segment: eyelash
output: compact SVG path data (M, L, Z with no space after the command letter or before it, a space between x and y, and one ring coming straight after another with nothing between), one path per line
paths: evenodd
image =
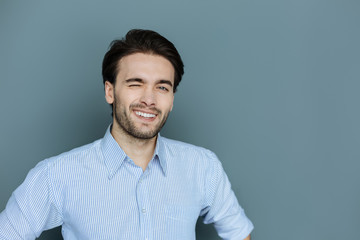
M160 86L157 88L163 91L168 91L170 90L166 87L164 86ZM138 84L133 84L129 85L129 87L139 87L142 85Z
M163 86L159 86L159 88L160 90L169 91L168 88L167 88Z

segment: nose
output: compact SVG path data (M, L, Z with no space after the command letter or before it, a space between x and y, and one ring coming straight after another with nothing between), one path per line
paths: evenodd
M146 105L147 106L155 106L156 102L155 94L152 88L148 87L147 89L146 87L142 93L141 100L140 98L141 103Z

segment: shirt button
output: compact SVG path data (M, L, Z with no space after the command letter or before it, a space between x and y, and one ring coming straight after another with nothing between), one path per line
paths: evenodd
M146 213L146 209L144 208L142 209L142 213L146 214L144 213Z

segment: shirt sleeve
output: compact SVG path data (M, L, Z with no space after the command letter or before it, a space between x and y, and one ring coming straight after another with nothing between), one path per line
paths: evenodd
M29 172L24 182L14 191L9 200L4 211L0 213L0 239L5 240L14 240L21 239L30 240L40 236L43 231L53 228L62 224L62 220L60 212L55 201L51 184L48 174L48 163L45 161L39 163L36 167Z
M203 221L205 224L214 223L214 226L218 234L222 239L229 240L242 240L250 234L254 227L252 223L245 214L243 209L239 204L235 195L231 188L231 185L227 176L220 162L214 153L209 152L212 162L206 173L205 187L206 191L205 207L204 207L199 215L203 216Z

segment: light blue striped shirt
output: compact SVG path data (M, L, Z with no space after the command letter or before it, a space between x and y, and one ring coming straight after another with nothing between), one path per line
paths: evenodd
M187 240L195 239L195 227L198 217L203 216L204 223L213 223L220 237L224 239L240 240L249 235L253 228L251 221L246 217L235 196L221 164L214 153L203 148L158 136L154 155L145 172L134 163L119 146L112 136L109 127L104 137L92 143L43 161L30 171L23 184L14 191L5 209L0 215L0 239L12 240L21 239L34 239L40 235L42 231L62 225L62 234L65 240L115 239L170 240Z

